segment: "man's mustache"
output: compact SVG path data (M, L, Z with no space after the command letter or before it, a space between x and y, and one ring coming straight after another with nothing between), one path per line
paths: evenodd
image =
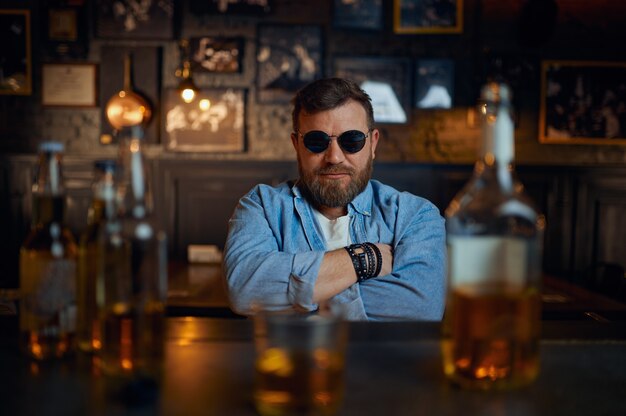
M351 176L354 174L354 169L338 166L329 166L329 167L317 169L315 173L318 175L333 174L347 174Z

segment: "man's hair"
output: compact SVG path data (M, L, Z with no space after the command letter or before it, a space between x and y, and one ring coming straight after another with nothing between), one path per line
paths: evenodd
M374 123L373 110L370 97L358 84L351 80L339 78L325 78L313 82L307 85L298 91L292 100L293 107L292 118L292 124L294 132L298 130L298 120L300 113L313 114L328 110L334 109L343 105L349 100L353 100L359 103L365 109L367 118L368 128L370 129L374 128Z

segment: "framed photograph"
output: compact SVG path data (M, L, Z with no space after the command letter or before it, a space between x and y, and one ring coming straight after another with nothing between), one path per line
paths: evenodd
M192 103L185 103L180 96L180 92L176 89L167 89L164 95L163 104L164 121L163 126L167 149L172 151L189 152L242 152L244 148L245 124L245 101L246 93L245 89L229 88L203 88Z
M542 61L540 124L539 138L541 143L566 144L626 144L626 62L552 61Z
M411 72L411 61L407 58L353 57L336 57L334 61L334 75L339 77L352 79L360 85L362 89L366 91L371 98L374 111L374 118L377 123L390 123L403 124L409 121L411 94Z
M337 28L375 30L382 30L384 25L383 16L382 0L334 0L333 26Z
M322 78L322 40L321 27L313 25L259 25L258 30L257 67L257 98L260 103L288 103L296 91L313 80Z
M414 107L422 109L449 109L453 107L454 103L454 61L450 59L418 59L415 64L415 102Z
M44 57L54 60L61 58L82 59L86 59L88 48L88 17L86 0L74 0L69 3L64 0L49 0L46 4L47 19L44 19L43 26L45 36L43 37L44 45Z
M190 55L193 71L201 72L222 73L238 73L242 72L242 60L244 52L244 38L240 37L221 37L205 36L203 37L193 37L189 39L190 51Z
M0 95L30 95L32 91L31 32L30 23L30 11L18 9L0 9Z
M147 1L127 0L96 0L95 10L96 36L100 38L125 39L173 39L174 0Z
M272 0L205 0L201 1L189 1L189 9L192 14L211 14L213 15L226 14L257 15L263 15L269 13L272 9Z
M398 34L449 34L462 33L463 29L463 0L393 0L394 16L394 32Z
M44 63L42 66L42 105L47 106L82 107L95 107L97 104L97 66L93 64L82 63L78 64L52 63Z

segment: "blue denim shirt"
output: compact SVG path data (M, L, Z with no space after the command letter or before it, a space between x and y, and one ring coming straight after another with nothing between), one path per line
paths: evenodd
M375 180L371 180L364 191L349 204L350 234L352 243L377 242L392 245L394 259L392 273L355 284L334 297L333 301L339 301L349 320L441 320L444 308L446 256L444 220L435 206L426 200L406 192L400 192ZM229 222L229 230L224 253L225 275L231 307L235 312L246 315L253 314L252 307L255 301L310 311L316 310L318 305L313 302L313 290L326 248L324 236L315 218L312 207L302 195L298 187L286 182L277 186L257 185L240 200Z

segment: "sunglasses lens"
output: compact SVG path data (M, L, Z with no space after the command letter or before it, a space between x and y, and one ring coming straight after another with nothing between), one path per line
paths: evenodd
M330 142L329 136L325 133L321 131L310 131L303 136L303 139L305 147L314 153L320 153L326 150Z
M344 150L350 153L357 153L364 147L367 135L361 131L355 130L351 130L343 133L338 137L339 144Z
M357 130L350 130L341 134L338 138L338 143L343 150L349 153L357 153L364 147L367 135L367 134ZM311 131L304 134L303 138L305 147L314 153L320 153L325 151L328 147L331 140L327 133L320 131Z

